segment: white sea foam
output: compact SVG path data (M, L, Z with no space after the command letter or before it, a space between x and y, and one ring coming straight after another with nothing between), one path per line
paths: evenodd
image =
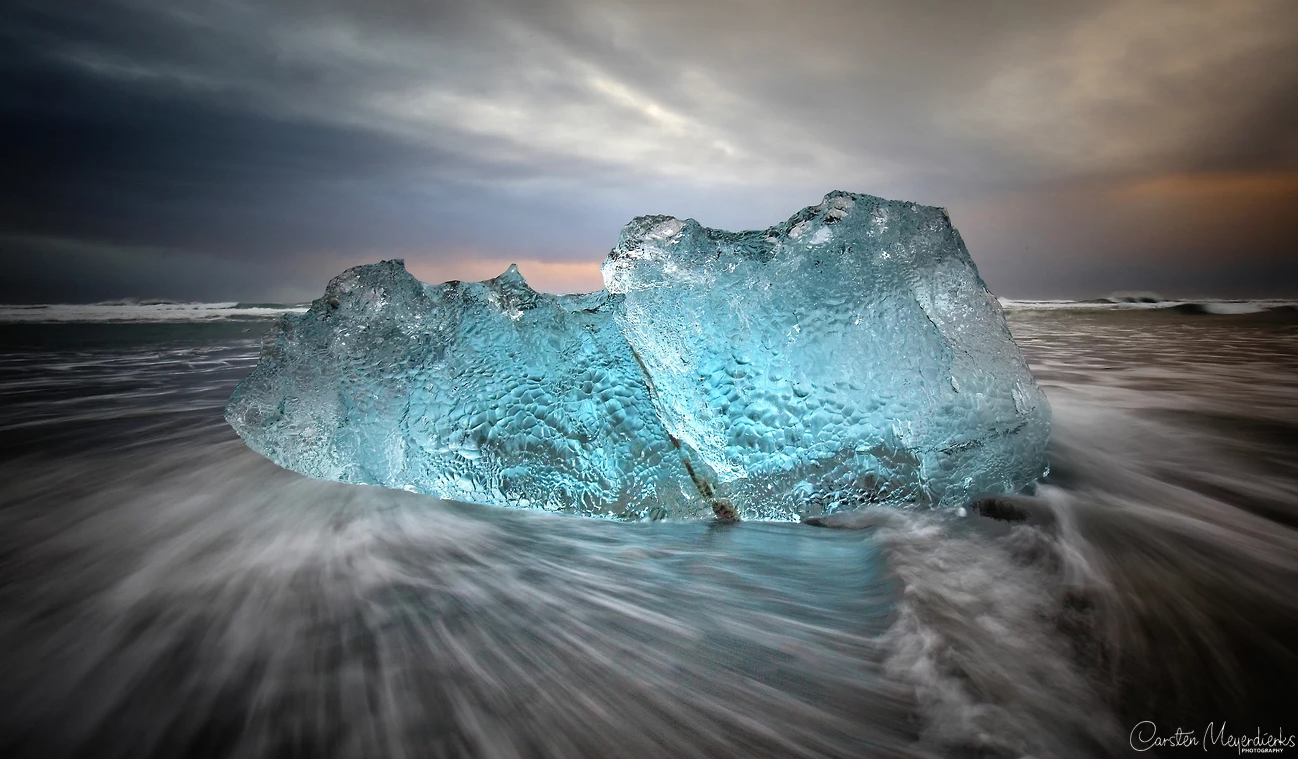
M999 298L1001 305L1007 310L1062 310L1143 311L1174 310L1184 312L1225 315L1258 313L1280 309L1298 309L1298 300L1270 299L1237 300L1200 299L1145 301L1135 301L1100 299L1086 301L1064 300L1038 300Z
M304 313L306 305L286 304L244 304L233 302L208 303L186 302L140 302L118 301L87 304L0 305L0 323L72 323L179 322L260 319L269 319L284 313Z

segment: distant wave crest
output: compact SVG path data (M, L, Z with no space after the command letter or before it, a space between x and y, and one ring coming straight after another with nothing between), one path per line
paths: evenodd
M61 323L180 322L270 319L285 313L303 313L307 308L301 304L219 302L215 303L181 302L161 300L123 299L87 304L0 305L0 323Z
M1271 299L1245 300L1221 300L1211 299L1191 300L1163 299L1152 292L1141 295L1127 294L1120 298L1115 294L1106 298L1083 300L1035 300L999 299L1006 310L1096 310L1111 311L1134 310L1158 310L1189 315L1237 315L1267 313L1298 313L1298 301Z

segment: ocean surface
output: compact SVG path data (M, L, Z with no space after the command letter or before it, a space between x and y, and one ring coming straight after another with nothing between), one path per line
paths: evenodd
M120 303L86 307L0 307L0 754L16 757L949 757L1239 756L1238 735L1287 748L1298 729L1298 311L1287 303L1007 303L1008 321L1055 409L1050 476L1032 495L979 504L960 514L881 509L840 517L832 527L799 524L615 523L452 503L414 494L311 480L278 468L246 448L221 418L230 391L253 366L275 304ZM1195 746L1161 744L1179 729L1194 737Z

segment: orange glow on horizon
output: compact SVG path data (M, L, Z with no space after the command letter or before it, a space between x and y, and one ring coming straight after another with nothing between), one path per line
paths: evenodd
M1187 173L1160 175L1136 180L1120 188L1119 193L1132 199L1161 199L1185 201L1205 201L1217 198L1230 198L1236 200L1256 200L1290 195L1298 197L1298 172L1261 172L1257 173Z
M537 291L559 294L593 292L604 287L599 261L585 262L554 262L530 259L480 258L467 257L451 261L423 262L416 260L407 260L407 269L417 278L427 283L438 283L451 280L470 281L480 281L493 278L506 271L511 263L517 264L521 273L530 286Z

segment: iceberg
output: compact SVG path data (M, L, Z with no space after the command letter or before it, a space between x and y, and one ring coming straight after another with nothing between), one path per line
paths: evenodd
M665 216L641 216L627 225L603 265L605 291L560 297L533 291L514 267L485 283L421 284L397 260L357 267L338 275L305 314L284 314L264 342L260 363L234 391L225 417L250 447L283 467L314 477L403 489L469 502L634 520L676 518L801 520L873 504L935 508L959 507L978 497L1013 494L1034 483L1045 471L1051 411L954 226L941 208L836 191L778 226L736 234Z

